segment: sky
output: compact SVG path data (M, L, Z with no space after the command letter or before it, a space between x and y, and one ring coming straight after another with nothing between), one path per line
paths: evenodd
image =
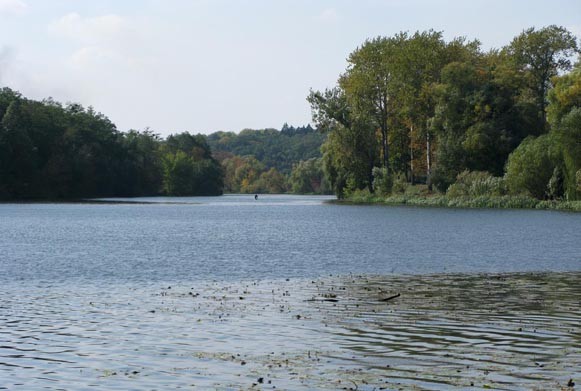
M310 89L319 90L334 86L340 73L345 70L347 55L368 38L393 35L398 32L433 29L444 32L446 39L461 36L481 40L484 49L503 47L526 28L558 24L581 37L581 0L195 0L0 0L0 85L9 87L32 99L51 97L58 101L81 103L107 115L122 131L149 128L163 135L177 132L208 133L220 130L237 132L245 128L280 128L284 122L297 126L311 122L311 111L306 99Z

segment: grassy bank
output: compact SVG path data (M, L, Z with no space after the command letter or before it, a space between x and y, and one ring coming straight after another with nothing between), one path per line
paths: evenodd
M365 191L359 191L352 194L348 197L337 202L360 204L406 205L415 206L459 208L488 208L511 209L534 209L553 210L581 212L581 201L543 201L527 196L489 196L467 197L452 197L441 194L401 194L385 196L377 196Z

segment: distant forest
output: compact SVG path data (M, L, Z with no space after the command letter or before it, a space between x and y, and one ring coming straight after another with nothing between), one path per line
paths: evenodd
M225 191L231 193L283 193L287 192L317 194L330 192L331 190L324 177L321 158L321 147L327 136L309 125L300 127L293 127L285 123L280 130L272 129L253 130L249 129L242 130L239 134L231 132L218 132L211 134L207 137L215 158L222 163L225 175Z
M366 40L349 55L345 71L338 76L337 86L323 91L311 91L307 98L311 106L315 127L283 125L281 130L271 129L218 132L206 136L181 133L162 138L149 130L120 132L106 116L77 104L61 104L51 99L33 101L8 88L0 89L0 199L62 199L117 196L168 195L218 195L224 193L332 193L348 198L355 194L380 196L412 192L424 185L427 192L465 197L522 195L542 200L581 200L581 69L578 39L562 26L526 29L503 48L483 51L480 42L457 38L447 42L440 31L407 32Z
M390 37L378 37L366 41L349 55L347 68L339 77L336 87L322 91L312 91L308 97L317 127L329 135L322 148L324 173L336 195L348 197L358 192L388 195L405 192L414 184L425 183L429 190L469 197L522 195L543 199L581 199L581 64L573 65L579 54L577 38L563 27L549 26L539 29L531 28L524 31L503 48L483 51L480 42L457 38L446 42L441 32L431 30L412 34L403 32Z
M7 200L31 199L70 199L164 195L175 196L219 195L224 192L243 193L318 193L331 191L323 177L320 147L327 136L308 126L295 128L286 124L280 129L244 130L238 134L231 132L219 132L209 135L193 135L187 132L171 135L164 139L150 130L122 132L103 114L77 104L64 105L51 99L40 101L31 100L8 88L2 88L0 92L0 199Z

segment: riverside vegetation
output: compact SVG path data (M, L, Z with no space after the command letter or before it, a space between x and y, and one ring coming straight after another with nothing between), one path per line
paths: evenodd
M338 197L347 201L439 206L581 209L581 64L572 64L579 53L577 38L563 27L549 26L541 29L528 28L503 48L483 51L479 42L456 38L446 43L441 33L433 30L411 34L403 32L391 37L379 37L365 42L349 55L347 69L340 76L336 87L322 91L312 91L308 98L312 106L314 122L329 135L322 148L324 172Z
M104 115L76 104L63 105L49 98L40 102L27 99L7 88L0 90L0 199L62 199L96 197L158 195L186 196L231 193L260 193L337 194L338 198L352 202L465 207L550 208L581 211L581 63L573 64L580 51L576 36L561 26L550 26L539 29L528 28L503 48L483 51L480 42L457 38L445 42L442 33L433 30L369 39L349 55L347 69L339 77L337 87L308 94L316 127L283 125L282 129L244 130L240 133L216 132L207 136L185 133L173 134L164 139L150 130L122 132Z

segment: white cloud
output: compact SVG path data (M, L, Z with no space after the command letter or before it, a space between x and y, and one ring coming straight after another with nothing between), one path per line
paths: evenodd
M12 47L6 46L0 48L0 83L2 83L6 80L6 75L9 71L13 62L15 50Z
M340 20L340 16L335 8L328 8L324 10L323 10L319 16L319 19L324 22L333 23L337 22Z
M49 32L66 40L75 47L67 59L67 64L78 70L84 70L112 67L138 68L145 61L144 57L147 57L147 45L143 26L139 26L137 21L114 14L92 17L84 17L74 12L63 16L48 25Z
M98 46L90 46L86 47L82 47L71 55L70 60L71 64L75 67L80 68L86 68L95 64L104 63L109 62L116 57L114 52L105 49Z
M65 37L69 39L87 44L97 44L112 41L116 39L118 35L128 28L128 23L125 19L118 15L114 14L88 18L83 17L77 13L72 12L49 24L49 31L55 34Z
M28 11L29 7L24 1L20 0L0 0L0 15L20 15L25 13Z

